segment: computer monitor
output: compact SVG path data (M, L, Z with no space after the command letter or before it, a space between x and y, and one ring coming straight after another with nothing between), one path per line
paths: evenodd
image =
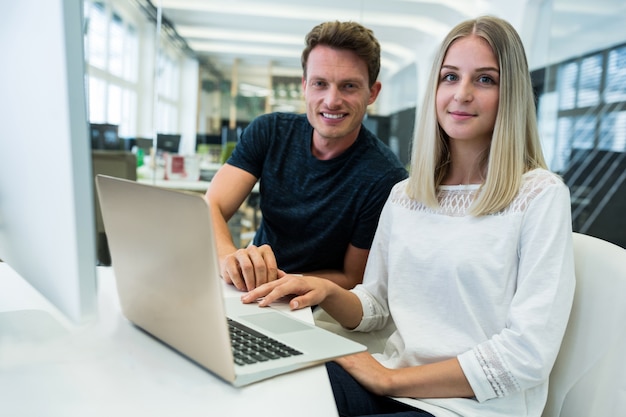
M91 148L94 150L122 150L124 145L119 137L118 132L119 128L118 125L108 124L102 124L90 123Z
M82 323L95 316L97 300L96 292L95 231L93 188L85 90L82 13L82 0L20 0L1 7L5 20L0 27L0 48L4 65L0 65L0 124L3 130L0 140L0 258L44 296L73 322ZM12 297L9 293L0 297Z
M136 145L138 149L143 149L146 155L150 154L150 151L153 147L154 143L153 139L149 138L135 138L135 142L134 145Z
M170 153L178 153L181 139L181 134L169 134L157 133L157 150Z

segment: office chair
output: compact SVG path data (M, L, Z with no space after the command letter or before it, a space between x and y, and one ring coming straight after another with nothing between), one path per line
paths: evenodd
M574 250L576 279L577 283L573 306L568 325L555 365L550 376L548 399L542 417L580 417L625 415L626 409L626 304L623 299L626 294L626 250L618 246L591 236L574 233Z
M92 150L92 167L94 178L98 174L110 175L116 177L129 179L135 181L137 178L137 162L136 155L130 152L124 151L114 151ZM98 264L104 266L111 266L111 260L107 240L98 197L94 187L96 231L96 256Z

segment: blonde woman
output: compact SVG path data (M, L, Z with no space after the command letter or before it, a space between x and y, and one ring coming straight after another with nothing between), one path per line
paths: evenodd
M357 354L327 365L340 415L453 416L540 416L546 400L548 377L556 357L568 319L575 287L569 193L560 178L547 170L538 140L533 94L524 48L517 33L509 23L494 17L483 17L458 24L444 40L434 63L414 139L410 178L394 186L383 210L367 264L363 283L349 292L326 280L288 275L243 297L245 303L264 297L261 307L287 294L295 294L290 306L295 309L318 304L346 328L365 332L380 329L393 319L396 328L382 354Z

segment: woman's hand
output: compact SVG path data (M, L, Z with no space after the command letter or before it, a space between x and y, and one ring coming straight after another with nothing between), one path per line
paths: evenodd
M342 367L354 378L369 391L377 395L390 395L391 377L393 371L383 366L368 352L363 352L339 358L335 360Z
M269 305L273 302L286 296L295 295L290 301L290 308L294 310L317 305L323 302L327 297L329 286L336 285L326 279L310 276L285 274L280 271L278 280L266 283L250 291L241 297L242 302L247 303L258 301L259 306L264 307Z
M466 378L456 357L429 364L395 369L389 369L380 364L371 354L365 352L340 358L335 361L341 366L354 378L369 391L378 395L398 397L427 398L472 398L475 394Z

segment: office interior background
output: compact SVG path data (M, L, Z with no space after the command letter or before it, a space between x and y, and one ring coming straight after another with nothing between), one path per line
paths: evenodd
M92 124L114 125L122 147L141 139L154 140L157 134L180 137L179 153L192 155L200 144L222 144L235 140L240 129L259 114L272 111L303 112L300 57L306 33L317 23L327 20L355 20L372 29L382 45L381 96L370 108L365 123L407 163L415 118L437 44L456 22L482 14L494 14L510 21L518 30L525 44L535 89L542 142L550 168L563 176L572 193L573 230L602 238L626 248L626 37L626 4L620 0L526 0L522 1L470 0L425 1L421 0L355 0L342 2L281 0L220 2L201 0L85 0L84 5L84 39L89 119Z

